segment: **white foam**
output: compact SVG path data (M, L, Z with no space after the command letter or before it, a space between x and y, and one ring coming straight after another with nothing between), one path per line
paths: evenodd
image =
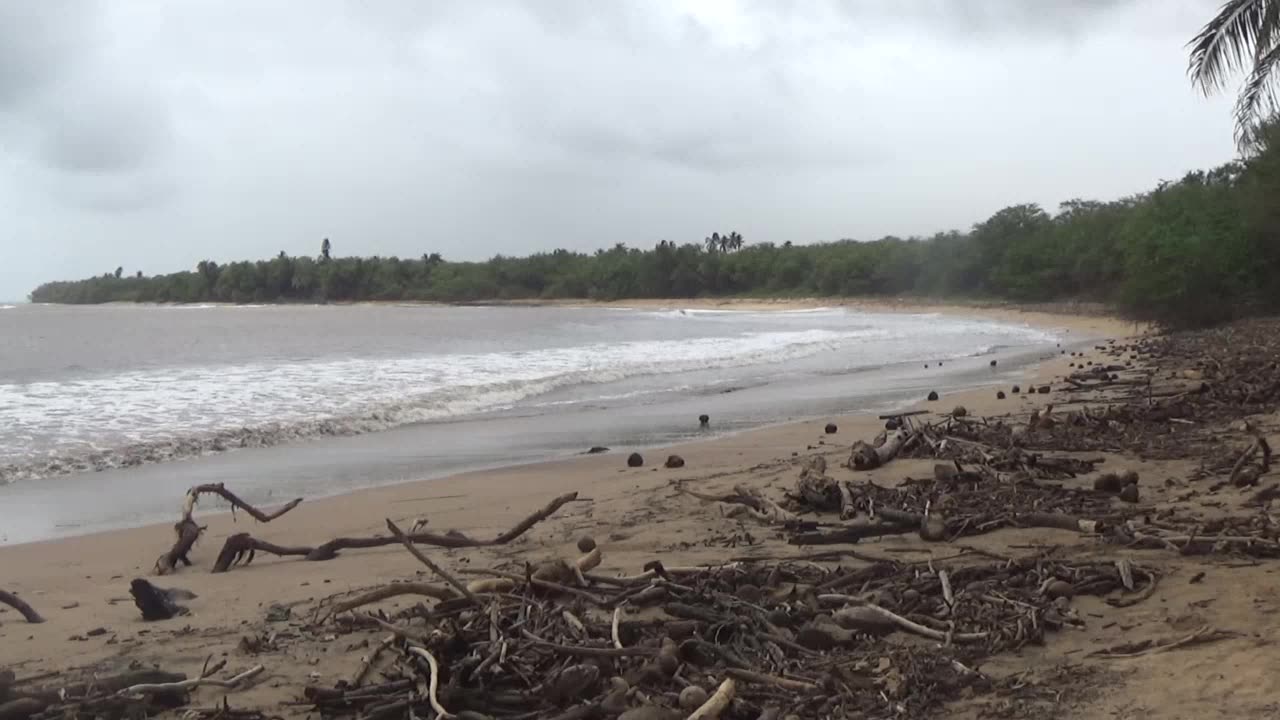
M874 366L907 360L953 358L989 352L994 345L1052 342L1053 336L1038 330L988 322L918 316L851 314L835 308L840 320L828 322L817 307L789 320L774 313L735 314L734 318L772 316L774 330L761 332L759 322L747 326L730 319L708 325L708 336L671 340L634 340L482 353L327 359L311 362L262 362L202 367L172 367L22 384L0 384L0 426L7 429L0 447L0 480L169 459L239 446L267 445L303 437L369 432L410 423L438 420L515 406L557 390L574 387L577 398L593 401L625 399L661 390L708 385L705 372L778 365L834 351L846 366ZM646 377L670 378L638 387L635 382ZM713 318L725 311L697 310L702 317ZM683 376L703 372L697 383ZM559 396L543 406L567 403Z

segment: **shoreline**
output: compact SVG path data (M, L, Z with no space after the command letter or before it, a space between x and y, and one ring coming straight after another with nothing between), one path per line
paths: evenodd
M97 472L63 474L58 477L20 480L10 486L11 500L39 512L43 497L73 501L101 485L104 493L117 486L124 492L142 493L163 492L161 483L144 479L197 474L188 484L223 482L236 486L236 470L254 472L253 457L271 464L258 468L277 467L299 453L315 452L315 442L331 445L324 452L341 454L341 448L371 447L384 438L384 446L395 437L412 441L416 429L430 428L435 433L442 427L471 427L474 433L519 432L524 425L516 417L481 415L471 418L459 418L442 423L412 424L387 428L375 432L302 439L121 468L107 468ZM449 458L442 469L420 469L414 474L392 478L370 477L367 481L311 487L312 498L339 498L381 487L436 481L462 473L524 467L549 462L574 461L595 442L585 442L575 449L546 447L540 452L462 463ZM1116 336L1124 328L1120 321L1106 318L1020 313L1016 315L950 307L958 315L1049 329L1063 336L1063 346L1070 347L1088 337ZM95 523L82 515L60 511L45 522L60 522L60 530L49 524L49 537L38 537L30 526L25 532L20 522L2 547L69 538L80 538L166 522L158 518L169 513L154 502L146 516L124 521L109 516ZM933 382L932 389L948 392L1004 382L997 378L980 377L973 369L962 370L966 361L950 362L945 372ZM745 421L747 427L731 427L716 432L715 437L732 437L739 434L832 415L825 408L808 408L764 421ZM675 432L672 438L613 437L601 443L620 451L658 447L671 442L687 443L694 432ZM996 354L1008 372L1035 372L1029 360L1042 351L1025 348L1014 354ZM852 396L848 402L884 408L908 402L905 386L893 399ZM808 307L791 302L771 304L771 310L784 310ZM251 493L246 497L263 499L263 493L241 485L241 492ZM665 301L654 301L635 309L666 307ZM282 491L307 495L306 487L291 487ZM361 473L357 462L349 462L351 473ZM904 312L917 312L917 306L898 306ZM59 482L54 489L41 488L43 482ZM505 431L488 426L496 421ZM430 465L431 459L426 457L420 465ZM75 507L64 502L58 507Z

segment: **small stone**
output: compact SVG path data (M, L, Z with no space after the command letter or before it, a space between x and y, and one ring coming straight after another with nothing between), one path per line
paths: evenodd
M1019 385L1014 385L1011 389L1011 393L1014 394L1018 394L1022 391L1021 390Z
M1139 500L1139 491L1137 483L1124 486L1119 495L1120 499L1130 503L1137 503Z
M927 401L936 401L940 398L936 391L930 391L927 397Z
M967 416L967 409L963 406L956 406L952 412L952 416L958 418Z
M584 536L578 540L576 546L579 551L583 553L588 553L594 550L597 546L597 544L591 536Z
M899 429L901 422L897 419L891 418L885 421L885 430L895 430Z
M644 464L643 457L638 453L633 452L628 456L627 463L628 466L633 468L640 467Z
M108 630L103 627L99 627L90 630L84 634L89 637L95 637L107 634Z
M709 417L706 413L699 416L699 420L700 426L705 427L709 426Z
M993 367L997 366L997 360L993 359L992 359L989 364L992 368Z
M1040 394L1048 394L1052 391L1049 385L1043 385L1038 388L1037 391Z
M607 453L609 450L609 448L602 446L592 446L587 452L587 454L598 454Z
M1134 470L1130 469L1121 474L1120 478L1122 485L1136 485L1139 481L1139 474Z
M996 395L997 399L1001 400L1006 399L1006 395L1004 391L998 391Z
M1074 588L1071 583L1061 580L1054 580L1047 585L1045 589L1045 595L1051 599L1064 598L1071 598L1074 594Z
M836 434L838 430L837 424L833 423L827 423L824 429L826 434Z
M680 455L669 455L664 464L667 469L674 469L684 467L685 463L684 459Z
M694 710L701 706L708 700L709 696L708 692L702 687L696 685L692 685L682 690L679 697L679 704L682 709L689 710Z
M1123 486L1121 478L1113 473L1104 473L1095 479L1093 486L1095 490L1114 494L1119 493Z

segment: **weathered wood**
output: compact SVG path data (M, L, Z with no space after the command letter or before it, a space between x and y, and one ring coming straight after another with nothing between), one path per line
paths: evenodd
M253 538L247 533L239 533L228 538L219 554L212 571L216 573L225 572L235 565L251 563L257 551L280 556L301 556L310 561L323 561L336 558L341 550L380 547L402 543L401 539L394 536L378 536L359 538L336 538L316 547L302 546L288 547ZM404 536L409 542L448 548L482 547L508 544L525 533L536 524L550 516L566 504L577 499L578 493L573 492L556 497L545 506L524 519L511 529L490 540L476 540L460 533L439 534L431 533L411 533Z
M871 470L883 466L893 459L912 433L905 428L897 430L886 438L883 444L875 446L862 442L857 443L853 446L848 465L855 470Z
M28 623L36 624L45 622L45 619L30 605L16 595L6 591L0 590L0 603L7 605L12 607L20 613Z

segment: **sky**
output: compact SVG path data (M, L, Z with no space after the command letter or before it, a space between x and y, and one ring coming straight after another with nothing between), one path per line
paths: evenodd
M1231 94L1205 98L1188 82L1186 44L1218 6L1218 0L180 0L0 0L0 299L23 299L38 283L113 271L160 273L192 268L200 260L266 259L280 252L315 255L327 236L335 254L416 257L434 251L456 261L550 250L697 242L712 232L737 230L750 242L801 243L964 229L1011 203L1037 202L1049 209L1070 198L1113 199L1233 158Z

